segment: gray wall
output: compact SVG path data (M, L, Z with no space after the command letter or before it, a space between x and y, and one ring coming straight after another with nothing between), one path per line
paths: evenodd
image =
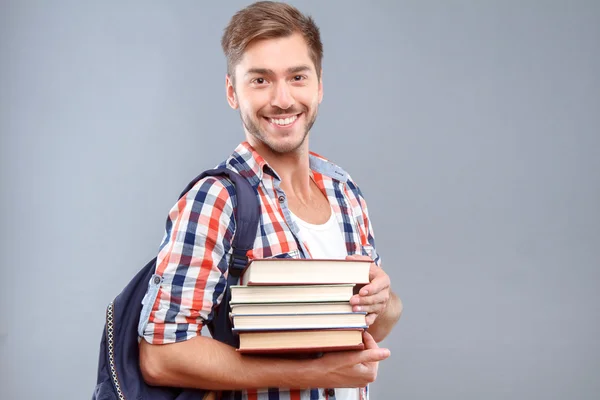
M404 317L385 343L393 357L381 364L379 378L372 388L372 399L596 399L600 390L600 209L600 1L299 1L293 4L314 16L321 27L325 46L324 72L325 98L312 135L312 148L344 166L360 183L368 199L383 262L405 304ZM88 399L94 387L98 347L106 304L157 249L168 209L187 180L224 158L243 137L237 114L228 108L224 95L225 62L219 47L220 34L233 13L248 2L144 1L1 1L0 5L1 255L0 392L1 399Z

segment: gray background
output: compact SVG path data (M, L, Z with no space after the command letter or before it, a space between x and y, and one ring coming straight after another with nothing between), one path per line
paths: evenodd
M381 364L378 380L372 387L372 399L596 399L600 390L600 271L600 44L600 1L299 1L293 4L314 16L321 29L325 47L324 72L325 95L310 146L348 169L367 196L384 265L405 305L404 317L385 343L393 356ZM224 92L225 62L219 48L220 33L234 12L250 2L150 1L13 1L1 1L0 18L1 242L0 395L2 399L89 399L93 389L105 307L141 265L156 254L169 208L187 180L226 157L243 137L237 113L227 107Z

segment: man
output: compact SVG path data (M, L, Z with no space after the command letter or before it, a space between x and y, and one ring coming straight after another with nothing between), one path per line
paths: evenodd
M166 234L157 259L157 273L164 279L150 309L142 311L143 339L140 344L140 363L146 382L155 385L193 387L225 392L224 398L273 399L364 399L367 395L365 387L375 379L379 361L389 357L389 350L378 348L377 343L387 335L401 314L401 302L391 291L389 277L380 266L380 259L375 249L373 232L361 192L345 171L321 157L309 152L309 132L316 118L323 91L321 62L323 50L318 29L311 18L306 17L293 7L284 3L258 2L238 12L229 23L222 38L222 45L227 59L226 92L229 106L240 111L246 139L222 165L237 171L251 182L257 190L262 212L254 248L248 253L249 259L270 257L367 258L372 260L370 282L351 301L355 311L367 311L368 328L364 335L365 351L329 352L316 359L265 358L238 354L232 347L200 334L203 325L212 318L213 311L222 298L235 223L233 211L237 200L230 184L224 179L204 178L170 210Z

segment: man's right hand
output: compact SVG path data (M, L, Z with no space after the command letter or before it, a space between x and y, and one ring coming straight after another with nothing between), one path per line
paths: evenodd
M361 351L330 352L317 359L298 360L242 355L232 347L208 337L199 336L185 341L162 345L152 345L143 340L140 344L140 360L143 376L146 382L152 385L197 388L209 390L234 390L276 387L297 389L316 388L326 388L363 387L375 380L379 362L389 357L389 350L380 348L369 333L363 332L363 339L366 348Z
M333 352L327 353L320 358L315 360L317 369L321 375L323 381L317 387L341 388L360 387L364 387L375 381L377 374L379 360L380 361L384 360L390 356L390 350L383 348L379 348L377 344L371 335L366 330L363 334L363 341L365 345L365 349L361 351L351 351Z

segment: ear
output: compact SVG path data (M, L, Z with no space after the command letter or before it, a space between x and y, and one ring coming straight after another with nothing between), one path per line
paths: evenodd
M321 70L318 87L318 99L319 105L322 101L323 97L323 70L321 67Z
M226 76L226 94L227 100L231 108L236 109L239 107L232 78L228 73Z

